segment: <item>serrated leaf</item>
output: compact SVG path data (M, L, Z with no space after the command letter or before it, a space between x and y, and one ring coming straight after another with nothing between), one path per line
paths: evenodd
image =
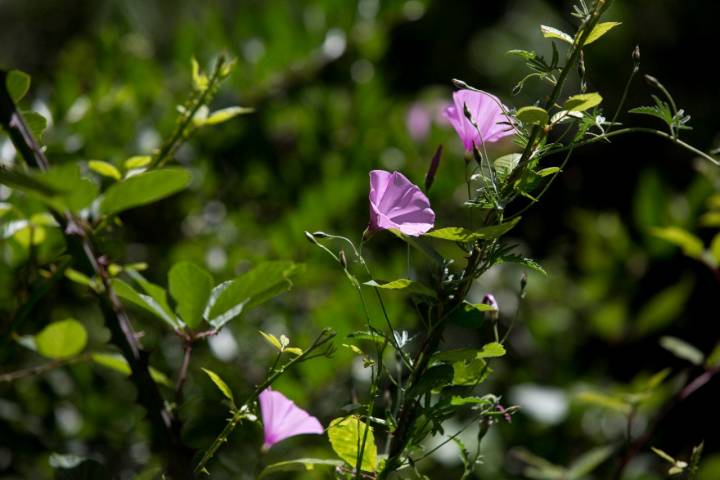
M545 38L557 39L565 42L573 45L573 37L570 35L556 28L544 25L540 25L540 29L542 33Z
M524 124L533 125L538 125L542 126L547 124L549 117L548 112L543 108L535 106L527 106L519 109L516 113L516 118Z
M203 125L213 125L222 123L227 121L239 115L252 113L254 111L252 108L248 108L236 106L225 108L213 112L204 120Z
M401 290L405 293L419 295L433 298L437 295L435 291L417 282L407 279L398 279L393 281L379 283L373 280L364 283L364 285L376 288L391 290Z
M598 40L607 33L614 28L622 24L620 22L599 22L593 29L588 36L584 44L584 45L588 45Z
M176 312L189 328L196 329L203 320L203 313L209 300L213 287L213 278L207 271L190 262L179 262L174 265L168 274L168 286L170 294L177 304Z
M220 285L214 289L204 315L207 321L217 329L221 328L224 324L248 310L291 288L292 284L291 279L300 270L300 266L291 262L279 261L260 263L250 271L235 279Z
M701 365L705 358L704 354L697 348L687 342L676 337L668 336L663 336L660 340L660 345L678 358L685 360L695 365Z
M327 431L330 442L334 452L343 460L349 464L354 470L358 470L358 454L361 453L360 466L359 470L371 472L375 472L377 467L377 450L372 427L369 427L356 416L348 416L350 417L338 418L331 421ZM360 452L361 443L365 437L365 448Z
M315 470L316 467L327 467L335 469L344 465L344 462L339 460L329 459L299 458L301 459L282 461L266 466L259 475L257 480L261 480L268 476L277 473L310 471Z
M51 323L35 336L35 343L38 353L48 358L55 359L59 359L71 357L77 355L85 348L87 341L87 332L84 326L74 319L67 319L65 320Z
M704 246L702 240L697 237L693 234L679 227L673 226L650 229L651 235L671 243L681 248L684 254L693 258L701 258L704 251Z
M469 243L479 240L490 240L498 238L513 228L521 218L519 216L511 221L496 225L480 228L473 231L462 227L449 227L437 229L424 234L423 236L452 241Z
M183 168L166 168L146 172L127 178L113 185L107 189L100 204L101 212L108 215L116 214L129 209L150 204L174 194L184 189L190 183L191 177L190 172Z
M200 367L208 376L211 380L226 398L230 400L231 404L234 405L234 397L229 387L219 375L212 371L208 369Z
M119 170L113 165L107 162L96 160L89 160L88 165L89 169L103 176L112 178L116 180L121 180L122 176Z
M29 89L31 82L31 77L26 73L19 70L9 70L5 77L6 88L13 102L17 103L25 96Z
M563 108L569 112L582 112L590 109L598 105L603 101L602 96L597 93L586 93L584 94L580 94L569 97Z

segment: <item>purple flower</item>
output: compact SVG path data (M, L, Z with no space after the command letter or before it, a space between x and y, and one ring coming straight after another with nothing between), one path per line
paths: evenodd
M473 151L473 145L479 148L485 143L492 143L514 133L514 128L508 125L508 118L505 114L508 110L497 97L487 93L464 89L453 93L453 104L446 107L443 113L457 132L462 141L466 151ZM477 128L465 117L465 106L477 127Z
M259 399L264 431L264 439L263 450L268 449L277 443L289 437L302 434L321 434L325 431L317 418L311 416L305 411L298 407L290 400L280 393L268 388L259 394Z
M368 228L369 232L387 229L396 229L406 235L413 236L418 236L430 230L434 226L435 216L428 199L417 186L411 183L405 176L398 172L389 172L381 170L372 170L370 174L370 191L369 195L370 207L370 223Z

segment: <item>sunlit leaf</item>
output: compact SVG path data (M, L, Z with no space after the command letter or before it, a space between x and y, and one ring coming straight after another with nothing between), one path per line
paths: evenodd
M424 234L425 237L429 237L465 243L472 242L478 240L491 240L499 237L511 230L519 221L521 217L518 217L508 222L497 225L479 228L475 230L471 230L461 227L449 227L437 229Z
M318 467L330 468L335 469L344 465L344 462L339 460L329 459L301 458L298 459L283 461L272 464L264 468L257 478L260 480L268 476L276 473L293 472L313 471Z
M571 44L573 43L573 37L570 35L558 29L544 25L541 25L540 28L542 33L545 38L558 39L564 42Z
M78 354L85 348L87 341L87 332L84 326L76 320L70 319L51 323L35 336L35 343L38 353L48 358L55 359L59 359L71 357Z
M582 112L590 109L600 104L603 99L598 93L587 93L583 94L580 94L569 97L563 108L570 112Z
M182 168L167 168L154 170L132 176L112 185L105 193L100 205L101 212L108 215L115 214L133 208L149 204L170 196L187 187L191 179L190 171Z
M655 237L660 238L673 244L681 248L685 255L695 258L700 258L704 250L703 242L693 234L677 226L667 226L669 227L657 228L651 228L650 233Z
M210 370L205 368L201 368L208 376L226 398L234 405L234 397L231 390L224 380L220 376L214 372Z
M437 295L435 291L417 282L407 279L398 279L393 281L380 283L373 280L364 283L364 285L382 289L393 290L400 290L406 293L424 296L433 298Z
M599 22L593 29L588 36L584 44L584 45L588 45L594 42L599 39L607 33L612 29L622 24L619 22Z
M222 123L227 121L239 115L251 113L254 111L252 108L248 108L236 106L215 111L209 114L203 123L203 125L213 125Z
M705 358L704 354L697 348L685 341L675 337L669 336L663 336L660 340L660 345L677 357L687 361L695 365L701 365Z
M369 427L355 415L342 418L337 418L331 421L327 431L328 435L333 451L343 460L353 467L353 469L357 469L358 458L363 440L365 437L365 445L361 455L360 466L361 471L375 472L377 465L377 450L372 427Z
M549 117L548 112L544 109L540 107L532 106L527 106L519 109L516 114L516 118L525 124L531 125L533 124L543 126L548 122Z
M13 102L17 103L25 96L29 89L31 81L31 77L26 73L19 70L11 70L6 73L5 81L7 90Z
M99 174L117 180L121 180L122 176L119 170L113 165L107 162L96 160L89 160L88 165L89 169Z
M203 320L203 314L213 289L213 278L207 271L190 262L179 262L174 265L168 274L168 285L169 291L177 306L176 311L187 326L193 329L197 328Z

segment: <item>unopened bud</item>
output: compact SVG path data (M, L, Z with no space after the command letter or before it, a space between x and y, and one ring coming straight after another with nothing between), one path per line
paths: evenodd
M307 240L313 244L317 245L317 242L314 236L314 235L307 231L305 231L304 234Z
M487 316L490 320L495 321L499 318L499 306L494 296L490 293L486 293L482 299L482 303L490 306L494 308L494 311L486 312Z
M526 272L523 272L521 276L520 284L521 292L524 292L527 286L528 277Z
M344 269L347 269L348 265L347 259L344 250L340 250L338 255L340 263Z
M639 44L638 46L637 44L632 53L632 57L633 61L637 64L639 64L640 60L640 51Z
M424 182L425 191L428 192L430 189L434 181L439 165L443 150L443 146L439 145L436 150L432 158L431 163L426 174Z
M312 235L316 238L325 239L323 238L328 238L331 236L326 233L321 231L317 231L312 233Z

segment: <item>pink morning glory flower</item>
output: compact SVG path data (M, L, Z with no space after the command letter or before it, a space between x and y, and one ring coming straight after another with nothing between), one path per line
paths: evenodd
M514 129L507 124L508 118L505 114L508 110L497 97L487 93L465 89L453 92L453 103L445 108L443 113L456 131L462 141L466 151L472 151L474 146L481 148L483 143L492 143L514 133ZM465 105L477 127L471 123L465 115Z
M432 122L432 117L430 112L421 103L414 103L409 109L406 116L406 125L409 133L412 138L417 141L421 141L425 139L430 131Z
M324 430L318 419L310 415L305 411L295 405L295 403L280 393L268 388L259 394L259 399L264 431L264 437L263 450L267 450L275 444L289 437L302 434L322 434Z
M399 172L389 172L381 170L372 170L370 174L370 191L369 195L370 207L370 223L368 228L369 232L387 229L396 229L406 235L413 236L418 236L430 230L434 226L435 215L425 194L415 185Z

